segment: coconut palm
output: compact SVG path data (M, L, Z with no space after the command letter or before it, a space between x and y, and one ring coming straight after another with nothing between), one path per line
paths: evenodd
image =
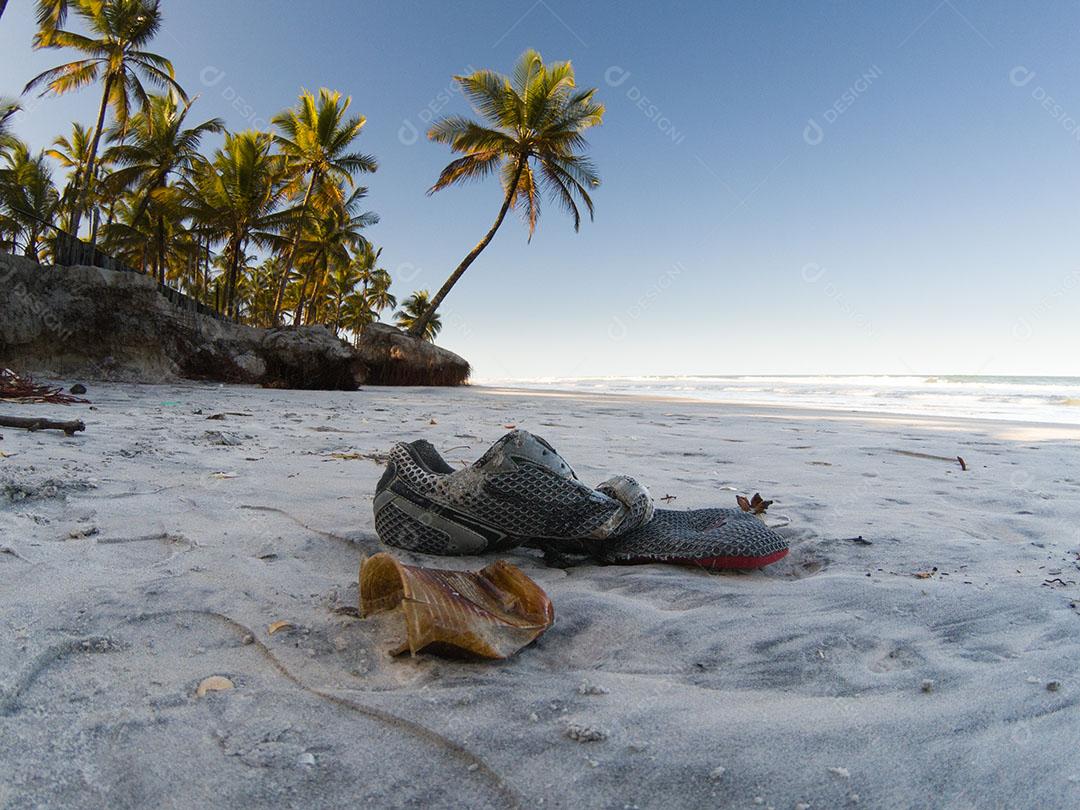
M391 278L389 272L376 266L383 249L373 250L369 247L354 256L353 263L357 270L362 289L362 293L370 304L373 310L377 313L385 309L391 309L397 306L397 298L388 291L391 285Z
M338 92L322 88L317 99L307 90L302 91L296 106L275 116L272 123L279 129L276 138L279 147L288 159L292 177L289 191L293 197L302 198L290 239L284 250L284 272L277 292L274 310L274 320L278 317L286 287L291 277L301 236L313 207L324 210L344 202L345 189L354 188L354 174L377 171L377 162L373 156L352 151L352 146L367 120L362 116L345 117L352 101Z
M413 293L403 301L402 307L394 316L396 324L411 333L428 341L432 341L442 328L441 317L436 313L431 312L431 303L428 290L420 290ZM418 335L414 331L423 318L424 320L423 332Z
M10 133L10 123L15 114L19 112L21 108L17 102L7 98L0 97L0 150L4 149L5 145L9 147L14 144L13 137Z
M321 213L314 213L301 235L296 252L298 263L305 271L301 282L299 298L292 323L300 325L307 306L307 322L312 322L316 306L327 274L332 267L349 263L352 252L361 250L369 244L360 231L378 221L378 216L370 212L356 212L360 202L366 195L366 189L358 188L340 205L336 205Z
M160 283L165 281L167 249L166 235L169 225L165 220L169 211L177 212L178 196L170 186L171 181L188 170L199 155L198 148L205 134L224 131L224 123L217 117L187 129L184 125L192 102L181 102L175 94L149 96L149 105L130 118L127 141L109 149L106 154L109 160L122 167L111 174L110 183L123 188L132 187L135 201L131 224L139 223L144 217L151 221L156 250L155 265Z
M10 248L15 253L21 245L24 255L40 262L46 245L46 237L54 221L59 203L59 194L53 182L50 166L43 152L33 156L24 142L11 142L0 164L0 210L4 218L0 230L10 234Z
M419 337L442 302L467 269L492 240L510 208L520 208L532 238L540 213L540 199L546 194L570 213L577 231L581 224L580 201L592 218L593 206L589 191L601 183L590 160L581 153L586 144L582 132L601 123L605 107L593 100L595 89L577 91L573 69L569 61L545 65L539 53L530 49L519 58L510 78L487 69L454 78L483 120L482 124L461 116L450 116L435 123L427 134L431 140L449 145L452 151L463 154L445 167L429 194L458 183L483 179L497 170L503 185L503 203L492 226L456 268L431 301L429 311L416 320L409 333Z
M72 0L36 0L36 15L39 32L35 35L34 42L36 47L43 47L48 45L53 33L65 23Z
M85 173L72 218L73 233L76 235L93 184L100 138L104 128L106 113L111 106L118 128L126 129L133 97L143 106L148 106L149 101L143 81L162 88L170 88L186 99L186 95L176 80L172 64L162 56L143 50L161 27L160 0L72 0L69 4L82 19L90 32L89 36L54 27L35 41L38 47L74 49L84 54L84 58L45 71L27 82L24 93L44 84L43 94L61 95L100 80L102 84L102 95Z
M79 123L74 122L70 136L60 136L54 139L51 148L46 150L46 155L53 159L67 174L67 180L61 194L62 223L64 228L69 230L74 217L74 212L84 173L89 160L90 148L93 138L93 131ZM100 178L101 164L107 161L98 161L97 172ZM96 182L92 185L96 188Z
M212 160L200 159L193 161L190 172L179 185L195 229L202 236L225 243L224 309L227 315L237 316L236 291L240 268L249 246L271 247L276 239L274 235L290 212L277 210L285 197L286 164L283 157L272 152L273 138L269 133L247 131L226 135L223 147L217 150Z

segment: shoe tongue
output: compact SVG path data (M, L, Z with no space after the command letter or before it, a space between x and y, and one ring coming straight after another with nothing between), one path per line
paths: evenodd
M550 444L541 438L523 430L516 430L507 434L496 442L473 466L491 472L510 472L522 462L530 462L548 468L563 478L576 479L576 474L570 466L554 449Z

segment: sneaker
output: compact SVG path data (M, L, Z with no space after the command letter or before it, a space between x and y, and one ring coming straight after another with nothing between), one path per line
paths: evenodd
M391 452L385 472L377 486L374 507L376 532L385 544L417 552L446 555L467 555L507 549L529 540L604 540L646 525L653 516L653 502L647 490L631 478L618 476L593 489L580 482L572 469L545 440L519 429L498 440L474 465L454 471L429 442L423 440L397 444Z
M592 554L602 561L611 564L627 564L657 562L688 565L710 569L756 569L780 560L788 553L788 543L782 536L764 524L757 515L738 509L711 508L685 511L656 509L652 520L644 525L601 543L590 543Z

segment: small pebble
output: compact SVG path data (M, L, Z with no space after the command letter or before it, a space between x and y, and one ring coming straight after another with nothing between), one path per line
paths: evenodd
M86 393L87 389L84 385L80 383L75 383L69 390L71 394L76 395L81 395Z
M242 639L242 645L249 645L254 643L254 636L250 634L245 634Z
M297 761L299 766L314 766L316 763L316 759L315 755L309 752L300 754Z
M848 769L841 767L828 767L828 772L844 779L850 779L850 773Z
M800 802L795 804L795 810L808 810L812 806L808 803Z
M1037 684L1041 681L1039 679L1033 676L1030 676L1026 678L1026 682L1030 684Z
M727 769L723 767L716 767L710 774L710 779L714 781L720 780L724 775Z
M476 763L472 763L466 768L470 772L474 772L478 770L480 766Z
M593 684L588 681L583 681L578 689L579 694L594 696L609 694L609 690L601 685Z
M1059 690L1061 686L1061 682L1054 680L1047 682L1046 687L1047 691L1055 692Z
M566 736L572 740L583 743L588 742L602 741L608 738L608 734L601 729L587 725L583 725L576 723L571 723L567 725L565 732Z
M921 691L925 693L931 693L934 688L934 681L930 679L924 679L921 683Z

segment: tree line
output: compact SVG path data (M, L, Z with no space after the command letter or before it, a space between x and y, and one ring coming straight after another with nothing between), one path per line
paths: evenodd
M356 149L366 118L351 112L351 98L335 90L302 91L295 104L272 117L270 131L228 132L220 118L199 121L191 114L194 101L177 81L172 61L147 49L162 26L161 0L39 0L35 47L67 51L78 57L31 78L22 92L59 96L93 85L101 91L97 117L92 124L73 123L71 130L37 153L10 132L10 122L20 108L16 100L0 100L0 246L44 263L52 259L56 228L70 233L240 322L258 326L320 323L357 336L384 311L397 308L388 271L379 265L381 252L363 234L379 217L363 208L368 189L358 181L379 168L377 159ZM483 120L452 116L435 122L428 136L461 154L446 167L428 193L495 173L503 185L502 204L495 222L432 298L423 290L412 293L394 315L395 321L414 335L432 340L441 327L437 310L452 287L492 239L510 209L520 210L532 237L544 195L568 210L578 229L583 205L591 217L594 207L589 192L600 182L584 151L583 130L601 123L604 107L593 100L594 90L577 91L570 62L545 63L530 49L518 60L511 77L484 70L455 78ZM211 134L222 136L222 146L204 155L203 142Z

